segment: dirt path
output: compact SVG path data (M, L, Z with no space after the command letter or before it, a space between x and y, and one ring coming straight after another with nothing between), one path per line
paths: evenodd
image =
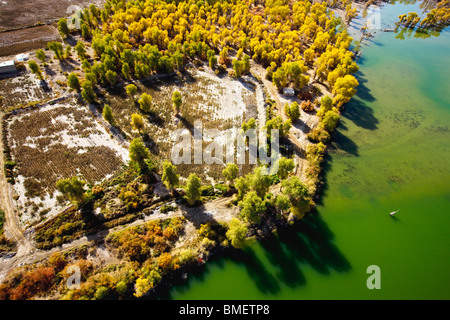
M239 208L235 206L230 206L226 205L231 201L231 197L221 198L223 197L207 202L197 207L189 208L183 205L178 205L179 209L168 213L155 213L134 221L128 224L106 230L102 230L92 234L84 236L73 241L48 250L40 250L33 247L28 239L25 238L21 230L17 226L13 226L15 240L21 244L21 251L14 256L7 258L0 258L0 282L8 272L10 270L21 265L34 263L45 259L55 252L60 252L69 250L72 248L97 242L103 242L106 236L110 233L126 229L127 228L141 225L148 221L152 220L170 218L181 216L185 216L187 220L186 233L183 240L189 239L194 237L200 225L209 221L227 222L239 213Z
M309 125L314 125L314 123L309 123L311 119L311 116L300 109L301 113L300 121L298 123L294 123L292 128L289 133L289 139L293 145L294 160L296 167L296 174L301 180L304 176L304 165L306 162L305 154L306 146L310 143L306 137L306 135L309 131ZM287 118L283 111L283 107L286 102L291 103L297 99L294 98L281 100L278 90L270 81L265 78L265 69L260 65L252 63L251 67L253 72L259 76L272 99L276 101L278 115L286 122Z
M0 280L13 266L17 266L22 260L35 252L35 250L28 239L24 235L22 230L19 225L15 212L12 205L12 201L9 186L5 176L4 169L3 146L3 142L0 138L0 205L5 214L6 223L5 234L8 238L14 240L17 245L17 252L13 257L0 259ZM4 114L0 111L0 132L2 132L2 127Z
M17 243L18 249L17 256L24 255L33 250L32 245L24 235L19 225L12 203L11 195L8 183L5 174L4 169L3 146L3 142L0 138L0 193L1 207L5 213L6 223L6 228L5 230L7 237L12 239ZM3 130L3 120L4 114L0 111L0 132L4 131Z

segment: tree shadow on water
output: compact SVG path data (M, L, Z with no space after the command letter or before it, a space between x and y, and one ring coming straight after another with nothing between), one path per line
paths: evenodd
M350 264L333 242L334 236L317 211L313 209L313 212L307 215L300 221L293 226L279 232L279 237L281 242L286 245L287 250L292 253L298 262L308 264L321 274L329 274L330 270L334 270L340 272L348 272L351 268Z
M309 265L316 271L321 274L329 274L332 269L338 272L348 272L351 268L350 264L336 246L333 241L334 236L315 209L313 212L307 215L293 226L282 228L276 234L263 239L260 243L264 253L270 263L270 269L275 268L276 272L270 272L252 248L248 248L233 254L230 258L235 262L243 265L259 290L265 294L275 294L281 291L281 284L292 288L296 288L305 285L307 280L304 274L301 270L302 266Z
M359 156L358 149L358 147L356 143L346 135L341 132L341 130L336 130L333 134L331 146L331 150L335 149L339 152L344 152L351 155L355 156Z
M377 124L380 122L375 118L374 113L372 108L368 107L364 101L355 99L351 99L345 106L345 109L342 114L343 117L350 120L359 127L370 130L374 130L377 129Z
M263 294L269 296L279 294L284 286L294 289L305 285L307 280L302 270L307 265L320 274L328 275L333 270L339 272L347 272L351 270L350 264L333 242L334 236L319 214L315 210L291 226L280 228L276 234L266 237L260 243L262 252L255 245L239 250L226 250L209 260L207 264L189 273L189 280L177 285L177 291L181 293L188 292L193 282L202 282L206 281L212 270L213 265L223 270L227 267L227 261L231 262L245 270L254 283L257 289ZM167 287L162 297L169 299L173 298L171 290ZM263 261L263 255L267 258L268 262ZM236 280L230 279L230 283Z
M261 244L270 263L278 269L276 276L278 280L282 282L289 287L293 288L305 284L306 280L304 275L299 266L298 262L293 254L281 240L280 242L280 238L275 235L263 240Z
M374 115L373 109L368 106L367 103L374 102L376 99L372 94L370 89L366 85L367 81L364 77L363 72L358 72L353 76L358 80L359 84L355 95L345 106L345 110L343 112L343 117L350 120L359 127L370 130L374 130L377 129L377 125L379 122Z
M254 280L255 284L262 293L267 294L277 294L281 289L281 284L292 288L296 288L305 285L307 280L302 270L302 266L309 265L316 271L321 274L329 274L332 269L338 272L348 272L351 268L350 264L336 246L333 241L334 236L316 210L309 214L292 226L279 229L276 235L271 235L260 242L266 256L270 263L271 268L277 269L274 273L269 272L254 251L250 248L241 252L235 256L233 260L244 265L250 277Z
M354 74L354 76L359 84L356 88L357 92L356 91L356 96L360 98L360 99L368 102L372 102L376 100L376 99L372 94L370 88L366 85L368 81L369 80L365 79L364 74L360 71Z
M244 267L250 277L254 280L255 284L260 291L265 294L275 294L280 291L280 287L277 278L268 271L261 260L260 260L253 249L247 248L246 250L238 251L234 252L229 255L229 258L236 263Z

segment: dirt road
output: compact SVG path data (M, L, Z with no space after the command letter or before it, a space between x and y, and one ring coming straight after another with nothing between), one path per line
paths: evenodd
M0 199L1 207L5 213L6 223L5 233L7 237L13 240L17 243L18 249L17 255L24 255L33 250L32 245L24 235L22 230L19 225L15 211L12 205L12 201L9 186L5 176L4 168L3 147L3 142L0 138L0 154L3 156L0 156ZM4 114L0 111L0 133L3 129L3 120Z

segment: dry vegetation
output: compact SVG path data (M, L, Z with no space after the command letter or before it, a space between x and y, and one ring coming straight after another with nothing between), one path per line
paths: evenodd
M105 95L104 103L110 104L114 118L114 125L122 131L125 136L131 137L140 136L137 132L133 130L130 122L132 113L139 113L144 117L145 127L141 134L148 148L156 158L161 160L170 159L171 153L171 148L175 142L173 134L176 129L188 129L192 133L195 121L201 121L204 129L217 129L224 133L226 129L239 128L244 121L252 117L257 118L255 89L257 81L250 77L238 80L233 79L226 76L218 77L208 68L206 71L198 71L188 72L179 77L163 79L156 79L134 83L138 88L138 93L135 101L126 94L125 87L117 87ZM187 177L190 173L195 173L204 179L208 177L218 180L222 178L223 165L212 164L192 165L180 164L178 168L180 174ZM152 106L150 112L144 113L136 102L143 93L151 94L152 98ZM171 97L176 89L182 94L182 104L179 118L174 116ZM203 147L207 146L211 141L205 141Z
M97 182L114 173L128 158L127 150L120 146L93 117L89 110L83 107L70 104L48 106L12 117L9 122L9 143L11 147L13 159L17 164L16 169L17 178L14 187L18 197L19 211L25 219L34 218L38 210L42 213L54 208L57 203L55 191L55 184L59 179L68 178L76 175L80 176L89 183Z
M2 111L13 109L37 103L41 101L48 100L54 98L55 94L51 88L41 84L43 83L39 79L28 71L21 73L19 76L11 78L6 78L0 79L0 94L3 98L3 103L1 106Z

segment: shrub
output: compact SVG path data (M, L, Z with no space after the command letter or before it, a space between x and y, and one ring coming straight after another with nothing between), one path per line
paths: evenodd
M304 100L301 104L301 106L302 110L306 112L310 112L314 111L314 104L309 100L305 101Z
M299 107L298 103L294 101L290 106L288 103L285 104L284 109L285 114L288 116L291 121L295 121L299 119L300 118L300 114Z
M221 194L226 194L228 191L228 186L223 184L217 184L213 186L215 187L214 188L220 191Z
M194 205L196 202L200 197L201 193L200 189L201 185L201 181L199 177L194 173L193 173L189 175L185 188L186 197L189 205Z
M163 213L165 213L173 211L176 211L178 209L177 206L168 205L164 205L160 208L160 212Z
M102 187L100 186L93 186L92 189L92 195L94 198L95 199L99 199L104 196L104 191Z
M236 248L240 248L244 246L246 242L246 235L248 230L246 225L243 222L236 218L234 218L230 220L228 232L227 230L226 234L227 238L231 241L232 246Z
M320 126L312 129L307 135L308 140L309 140L312 142L319 142L326 143L328 142L330 138L330 134Z
M140 203L140 199L134 190L127 188L122 188L122 189L119 195L119 199L122 200L125 205L127 210L130 211L137 209Z
M213 186L211 185L205 185L200 187L200 194L203 196L214 196L215 194L215 190Z

